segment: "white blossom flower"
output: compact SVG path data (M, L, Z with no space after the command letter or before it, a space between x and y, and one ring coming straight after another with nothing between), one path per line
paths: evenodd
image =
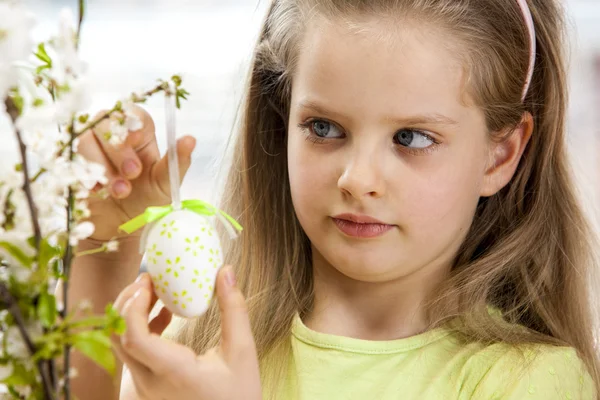
M93 309L93 305L92 303L89 299L85 299L80 302L78 307L80 310L85 312L94 310Z
M74 367L71 367L69 370L69 378L74 379L79 376L78 369Z
M91 212L88 206L87 201L83 200L81 200L76 202L74 212L76 218L79 219L86 219L90 217L91 216ZM83 193L89 194L88 190L83 189L83 190L78 191L78 195L77 198L81 198L78 196ZM83 199L87 197L87 196L83 197L80 197Z
M118 251L119 247L119 242L116 240L111 240L107 242L106 245L107 252L114 252Z
M112 117L109 124L108 143L114 146L117 146L123 143L126 139L128 135L129 131L126 124L126 121L120 120Z
M75 18L70 8L65 8L61 10L59 18L59 30L56 38L54 47L60 58L66 71L73 76L77 77L86 73L87 69L87 64L82 61L77 53L76 42L76 27Z
M143 124L141 120L138 115L133 112L133 103L129 104L125 104L123 108L125 116L125 125L129 131L135 132L143 128Z
M71 234L69 240L71 246L76 246L80 240L83 240L89 237L93 234L95 229L94 224L88 221L84 221L77 224L72 228Z
M4 99L7 89L14 85L18 75L12 65L17 61L27 59L33 47L31 32L35 22L30 13L18 5L6 2L0 2L0 97Z
M91 87L88 79L84 77L78 77L80 78L70 80L68 83L68 89L60 94L56 103L56 116L59 122L65 125L71 123L77 113L87 110L90 106L92 101L91 92Z
M20 131L34 132L42 130L47 130L49 126L56 125L58 121L56 117L57 111L56 106L50 103L39 106L30 106L24 107L23 112L16 121L16 126Z
M83 156L77 155L72 163L73 172L79 183L86 189L91 190L99 183L104 184L108 183L108 180L106 176L106 168L101 164L87 161Z
M28 149L35 157L35 161L38 167L48 168L55 158L60 148L60 144L65 138L65 134L60 132L57 127L56 106L52 104L37 107L29 106L25 108L16 123L17 128L21 131L24 142Z
M30 355L29 350L26 345L18 328L19 327L13 325L8 327L4 333L6 341L6 351L11 356L18 359L27 359ZM40 321L29 321L24 325L32 341L37 341L43 334L43 329Z
M19 264L13 263L9 265L8 270L9 275L13 277L18 282L22 284L28 283L31 277L33 272L34 272L32 268L25 267Z

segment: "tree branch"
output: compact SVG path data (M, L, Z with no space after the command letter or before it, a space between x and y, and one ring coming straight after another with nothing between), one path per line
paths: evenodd
M7 287L3 282L0 282L0 300L4 303L14 319L25 344L25 345L32 356L36 354L36 348L27 331L25 326L25 322L17 303ZM45 367L43 360L39 360L36 364L40 374L45 393L44 394L46 400L54 400L53 391L50 381L49 371Z
M70 243L70 236L74 219L73 215L74 201L74 196L73 189L69 187L68 193L67 210L67 237L66 248L63 260L63 303L62 318L65 319L68 311L68 294L70 271L73 253L73 249ZM70 400L70 377L69 373L70 365L70 354L71 346L67 343L65 346L64 359L64 400ZM75 154L73 146L73 138L69 142L69 158L72 162ZM72 138L74 134L73 130L74 124L74 119L67 129Z
M16 121L19 116L19 111L13 100L7 95L5 102L6 110L12 121L19 146L21 156L24 179L23 189L26 195L28 205L32 222L36 250L38 255L39 254L42 236L37 214L37 209L34 202L30 184L26 148L19 130L16 126Z

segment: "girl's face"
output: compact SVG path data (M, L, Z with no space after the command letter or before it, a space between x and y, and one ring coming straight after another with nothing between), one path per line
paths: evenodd
M390 37L390 26L368 21L350 28L341 23L328 22L321 20L313 22L306 32L293 81L288 137L289 176L293 201L297 217L312 243L314 260L331 266L346 277L363 282L380 282L403 278L422 270L439 271L448 269L471 224L478 201L485 190L485 177L490 157L490 148L483 113L461 101L464 73L452 50L452 38L430 30L404 24ZM378 220L382 224L366 224L370 219Z

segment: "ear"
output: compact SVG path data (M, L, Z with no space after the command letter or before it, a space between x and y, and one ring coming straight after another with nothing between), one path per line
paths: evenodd
M483 197L489 197L495 194L507 185L513 177L526 147L531 137L534 127L534 123L532 115L528 112L524 113L520 124L508 137L498 142L492 142L490 146L490 164L485 173L480 195Z

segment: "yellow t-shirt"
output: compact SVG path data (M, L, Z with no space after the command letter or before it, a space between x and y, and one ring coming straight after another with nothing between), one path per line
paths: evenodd
M530 346L522 352L506 344L485 345L474 343L465 345L460 343L452 333L443 329L437 329L409 338L387 341L369 341L321 333L308 329L297 315L292 327L292 344L293 354L289 375L276 399L285 400L410 400L414 399L449 400L459 399L488 400L494 399L513 400L543 400L596 399L593 381L575 351L571 348L542 345Z

